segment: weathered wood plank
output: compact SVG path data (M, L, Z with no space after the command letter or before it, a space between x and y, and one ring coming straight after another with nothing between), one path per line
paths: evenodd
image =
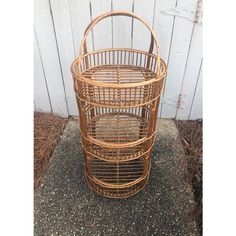
M110 17L105 19L104 19L95 25L94 30L93 28L94 42L94 48L95 50L107 48L112 48L112 21ZM90 0L92 8L92 17L93 19L103 13L111 11L111 0L102 0L104 1L96 0Z
M201 66L202 58L202 26L198 24L195 24L192 39L189 55L187 63L181 91L181 99L179 107L176 114L176 119L185 120L183 119L188 119L189 117L191 106L193 99L197 83L199 71Z
M73 41L70 17L69 6L67 0L51 0L51 4L54 23L55 27L56 37L58 45L59 54L62 72L65 88L66 99L67 99L69 115L75 116L79 114L78 113L76 101L73 88L73 82L71 74L70 69L71 64L75 57L75 49L73 45Z
M89 0L70 0L69 2L68 0L70 13L73 38L76 57L79 55L79 50L81 43L82 37L87 26L90 22L91 20L90 15ZM87 40L87 44L88 50L92 50L93 49L92 44L92 39L91 34L90 34Z
M174 27L172 42L170 50L170 56L168 66L168 71L166 81L164 88L163 95L166 100L170 100L173 104L169 105L168 103L163 103L161 109L161 117L170 118L175 118L182 82L184 76L185 66L187 61L189 49L190 44L193 30L193 21L187 19L183 17L177 16L176 15ZM186 0L179 0L177 5L177 12L181 10L184 14L185 11L194 12L197 8L197 0L192 1ZM168 12L176 13L176 9Z
M34 100L35 110L37 111L52 112L50 104L49 94L48 93L44 75L44 73L41 61L39 49L38 48L36 35L34 35Z
M155 8L155 12L153 24L153 27L157 37L160 49L160 53L165 62L168 63L172 37L173 35L174 19L176 18L172 15L167 15L162 13L167 9L171 9L175 8L177 1L178 0L167 0L169 1L163 0L156 0ZM161 109L163 103L167 102L162 98L160 102L158 113L158 117L160 117Z
M192 105L188 119L192 120L201 119L202 119L202 64L201 62L201 66L199 74L199 78L198 78L196 90L193 98L193 102Z
M149 52L150 40L151 39L149 30L140 22L134 19L133 26L133 48L136 49L143 50ZM140 0L135 0L134 5L134 13L139 16L146 20L150 27L152 28L153 20L154 6L155 0L146 1Z
M113 32L114 48L131 48L132 44L131 42L132 28L132 18L128 17L120 16L116 16L114 17L113 18ZM132 12L132 8L133 0L128 0L124 1L118 0L113 0L113 10L123 10Z
M62 116L68 116L68 112L63 81L58 54L57 45L55 37L52 19L50 12L50 6L48 0L43 0L39 1L34 1L34 17L35 31L37 35L40 50L41 54L42 62L44 69L51 101L52 108L54 113L57 113Z

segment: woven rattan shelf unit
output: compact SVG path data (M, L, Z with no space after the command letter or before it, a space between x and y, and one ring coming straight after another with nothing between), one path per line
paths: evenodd
M147 182L150 173L151 151L154 143L156 128L157 112L163 81L166 74L166 66L163 60L160 59L159 48L154 33L145 21L132 13L120 11L116 11L106 13L97 17L90 23L85 31L80 48L80 56L72 63L72 73L74 81L74 87L79 111L80 127L85 163L85 171L88 182L90 188L107 197L116 198L126 198L142 190ZM151 41L148 53L140 50L117 48L88 52L86 45L86 39L89 33L98 22L107 17L120 15L134 18L142 22L149 30L151 34ZM158 53L153 53L154 47Z

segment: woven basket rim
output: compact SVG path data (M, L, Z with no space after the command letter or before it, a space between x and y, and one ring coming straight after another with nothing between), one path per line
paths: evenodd
M90 53L85 54L82 56L77 57L71 66L71 71L74 78L74 80L84 82L90 85L94 85L99 87L114 88L118 89L121 88L128 88L141 86L148 85L156 81L158 81L165 77L167 73L167 66L165 62L161 57L160 60L160 72L159 76L154 72L150 70L152 72L155 74L155 77L152 79L145 81L141 82L129 83L124 83L120 84L107 82L99 82L95 80L83 77L83 73L80 74L75 72L76 71L75 66L80 60L82 58L86 56L86 55L90 55L95 53L99 53L100 51L101 50L97 51L94 51ZM150 54L144 51L137 50L133 50L133 51L137 51L141 53L146 53L144 54L150 55L156 58L156 56L152 54ZM143 68L147 69L148 68L142 67L140 67L140 69ZM101 67L103 66L105 65L101 65Z

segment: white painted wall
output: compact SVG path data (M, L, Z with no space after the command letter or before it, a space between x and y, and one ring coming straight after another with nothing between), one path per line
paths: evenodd
M35 0L34 7L35 47L34 60L35 68L34 72L35 110L55 113L65 117L78 115L70 70L71 63L78 54L81 40L84 31L89 22L98 15L111 10L122 10L134 12L146 20L156 33L160 45L161 57L165 60L168 65L168 71L164 86L163 92L158 115L163 118L188 119L197 119L202 118L202 27L200 9L201 0L103 0ZM150 34L138 21L123 17L112 17L105 20L97 25L89 36L87 44L89 50L102 48L123 47L129 47L148 50Z

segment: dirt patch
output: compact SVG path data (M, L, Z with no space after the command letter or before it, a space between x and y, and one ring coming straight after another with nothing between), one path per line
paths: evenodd
M51 156L56 145L60 139L63 130L69 119L59 117L49 113L34 112L34 117L34 188L39 187L43 174L47 167Z
M196 121L175 121L179 131L181 140L184 148L188 169L188 173L186 177L188 181L192 186L196 203L190 213L191 216L195 218L199 228L201 235L202 233L202 152L203 154L202 147L202 123L201 119Z

